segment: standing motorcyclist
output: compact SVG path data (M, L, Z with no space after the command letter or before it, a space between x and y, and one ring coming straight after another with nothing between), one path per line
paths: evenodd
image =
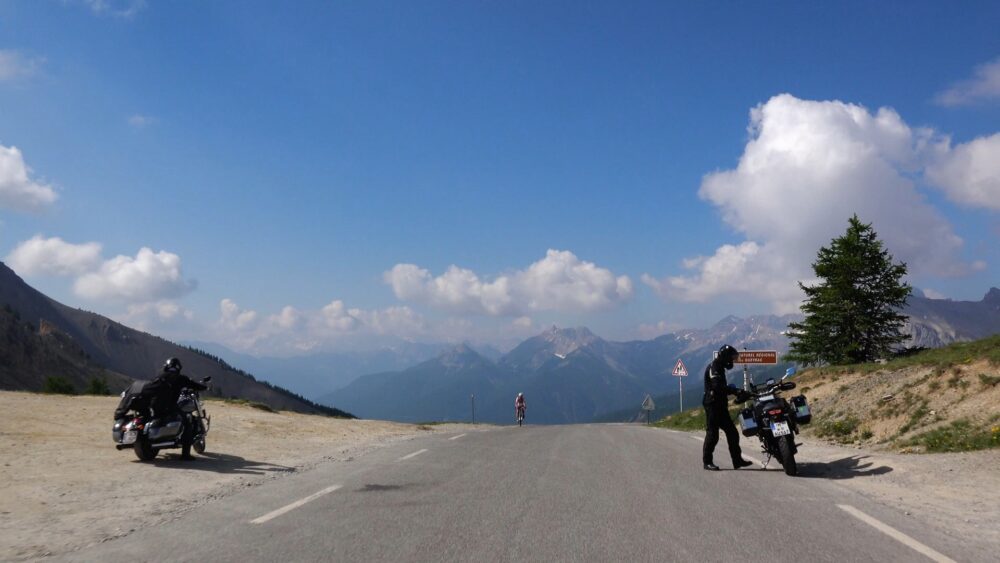
M713 462L713 454L718 441L720 428L725 432L729 450L735 469L752 465L750 461L743 459L739 442L739 434L728 411L727 399L728 395L737 393L738 389L733 385L727 385L725 371L732 368L739 352L733 347L727 344L720 348L717 356L706 368L704 376L704 390L703 404L706 415L706 436L703 447L703 462L705 470L720 470Z
M182 366L179 359L172 357L166 361L159 375L143 389L142 394L149 398L154 417L162 419L179 413L177 402L182 389L188 388L200 391L206 390L207 386L194 381L186 376L181 374ZM183 439L189 446L194 434L193 429L185 428ZM195 459L189 455L182 455L182 459ZM183 451L189 451L186 447Z

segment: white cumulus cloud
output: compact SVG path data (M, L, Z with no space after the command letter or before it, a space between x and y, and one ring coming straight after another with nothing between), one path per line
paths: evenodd
M549 310L566 311L591 311L612 306L630 298L633 291L632 281L626 276L616 276L610 271L580 259L571 252L550 249L544 258L532 264L526 269L484 280L475 272L452 265L445 273L435 277L427 270L412 264L398 264L384 274L384 278L399 299L424 303L441 309L478 314L520 316L525 312Z
M85 274L78 278L74 284L74 291L82 297L97 300L133 302L147 302L175 298L187 293L195 288L195 282L184 279L181 270L181 258L176 254L164 251L155 252L146 247L142 247L135 257L120 255L104 262L97 271Z
M689 274L658 279L644 274L643 281L665 298L700 302L724 294L742 294L769 301L776 313L795 312L802 297L796 282L810 282L816 251L846 230L848 219L854 214L874 228L896 260L908 263L910 274L963 275L976 269L957 258L963 244L950 225L924 198L911 178L922 171L930 155L943 153L932 131L910 128L895 111L884 107L873 113L861 106L837 101L807 101L784 93L753 109L750 115L750 138L736 168L705 175L698 194L718 208L724 221L747 238L743 243L723 245L713 255L690 259L683 263Z
M1000 210L1000 132L991 136L978 138L966 143L951 147L949 139L936 147L936 153L926 172L928 180L941 188L951 200L964 205Z
M52 187L38 182L30 178L31 169L25 164L21 151L16 147L7 147L0 145L0 207L20 211L37 212L52 205L56 200L58 196Z
M950 107L954 106L969 105L986 101L1000 99L1000 57L994 60L976 67L973 77L956 83L937 96L935 101L941 105Z
M36 236L19 244L5 259L12 269L22 275L51 275L60 276L79 275L96 269L101 263L101 244L94 242L79 244L68 243L58 237L45 238L40 235Z

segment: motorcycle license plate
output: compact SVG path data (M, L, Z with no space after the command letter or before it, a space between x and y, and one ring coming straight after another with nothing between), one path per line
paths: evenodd
M128 431L124 433L122 441L123 444L132 444L136 442L137 436L137 431Z
M773 422L771 425L772 434L776 437L783 436L791 433L788 422Z

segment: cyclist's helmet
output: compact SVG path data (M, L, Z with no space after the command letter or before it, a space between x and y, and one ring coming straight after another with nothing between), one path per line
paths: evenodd
M177 357L172 357L167 360L164 365L163 370L168 373L178 374L181 372L182 366L180 361Z
M523 395L523 392L519 392L518 395L518 397L523 397L524 393Z
M727 369L731 369L735 361L738 357L738 351L730 345L727 344L720 347L718 356L720 360Z

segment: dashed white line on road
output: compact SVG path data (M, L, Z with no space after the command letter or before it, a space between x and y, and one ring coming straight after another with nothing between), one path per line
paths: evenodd
M954 560L925 545L905 534L851 506L838 504L838 507L856 518L909 547L935 561L941 563L956 563Z
M422 449L402 457L397 460L398 461L404 461L410 459L428 451L427 449Z
M251 521L252 524L262 524L268 521L284 514L320 497L335 491L341 487L341 485L334 485L288 505L268 513Z
M463 437L464 436L468 435L464 433L462 434L461 434L448 438L450 440L456 440Z

